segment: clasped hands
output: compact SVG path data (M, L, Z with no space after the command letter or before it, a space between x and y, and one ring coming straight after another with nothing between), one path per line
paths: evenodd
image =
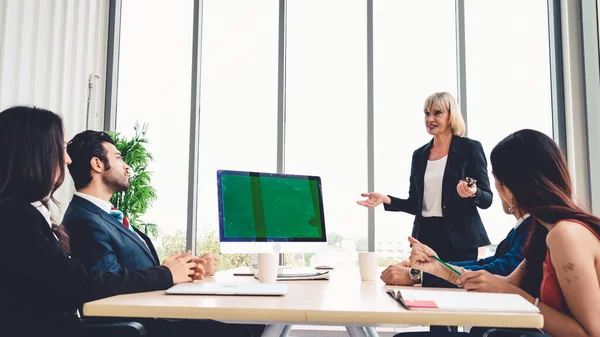
M508 283L504 277L492 274L484 270L472 271L467 270L459 277L449 280L450 270L434 259L430 256L437 256L436 252L426 245L411 237L407 238L412 245L410 258L398 264L389 266L381 275L381 279L388 285L413 285L414 283L410 277L408 271L411 267L436 276L452 282L468 291L488 292L499 293L516 293L517 288Z
M186 275L191 279L188 281L197 280L201 280L205 277L214 275L218 264L218 257L207 252L199 257L193 256L189 250L184 253L178 253L170 256L164 261L162 265L168 267L173 273L173 267L180 264L183 268L188 270Z

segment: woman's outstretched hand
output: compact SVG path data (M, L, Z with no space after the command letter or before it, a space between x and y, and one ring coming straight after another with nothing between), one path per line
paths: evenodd
M362 205L362 206L372 208L377 206L381 204L382 203L390 204L391 200L389 196L379 193L374 192L371 192L367 193L361 193L361 196L366 198L367 199L357 201L357 204Z

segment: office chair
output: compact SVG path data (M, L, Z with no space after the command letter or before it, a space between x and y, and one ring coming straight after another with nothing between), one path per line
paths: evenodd
M529 330L517 330L511 329L513 330L503 329L491 329L486 331L483 335L483 337L552 337L549 335L544 333L539 330L535 331Z
M89 337L146 337L146 331L142 324L135 322L102 323L97 323L89 324L84 322L82 325L84 336Z

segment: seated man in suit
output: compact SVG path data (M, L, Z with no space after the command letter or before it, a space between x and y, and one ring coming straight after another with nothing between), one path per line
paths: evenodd
M513 205L504 205L503 201L503 206L506 213L512 214L518 220L513 229L511 229L507 236L498 246L494 256L479 260L455 262L448 263L460 271L465 271L462 269L475 270L485 270L493 274L504 276L508 275L520 264L524 257L524 245L528 238L529 234L529 229L532 219L529 218L529 214L525 214ZM425 287L457 287L453 283L447 282L450 280L440 278L430 274L421 272L415 269L410 268L407 260L399 264L392 265L382 272L381 278L387 285L408 285L421 284Z
M146 269L160 264L155 248L148 236L129 224L121 212L113 207L109 201L114 193L126 191L129 187L129 167L123 160L112 139L104 132L86 131L77 135L68 143L67 152L75 158L68 167L75 184L76 191L62 221L71 235L72 253L88 268L118 273L122 268L131 269ZM217 260L210 254L205 254L200 257L207 262L203 264L206 277L214 274Z
M96 270L118 272L122 269L144 269L159 265L160 261L151 240L142 232L130 225L121 212L113 208L109 200L114 193L125 191L129 188L129 166L124 162L120 152L116 148L113 140L105 132L85 131L75 136L68 144L67 151L72 160L68 168L75 184L76 192L71 201L64 216L63 223L70 235L71 253L87 267ZM204 332L201 336L215 335L253 336L252 329L257 336L262 332L260 327L229 324L204 320L195 321L151 320L140 320L146 327L150 335L158 331L162 334L169 332ZM218 259L210 254L200 256L205 276L214 275Z

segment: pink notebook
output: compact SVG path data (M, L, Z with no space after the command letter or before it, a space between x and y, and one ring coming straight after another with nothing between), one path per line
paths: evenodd
M407 308L410 309L414 308L429 309L438 309L438 307L435 301L431 300L412 300L404 299L404 303Z

